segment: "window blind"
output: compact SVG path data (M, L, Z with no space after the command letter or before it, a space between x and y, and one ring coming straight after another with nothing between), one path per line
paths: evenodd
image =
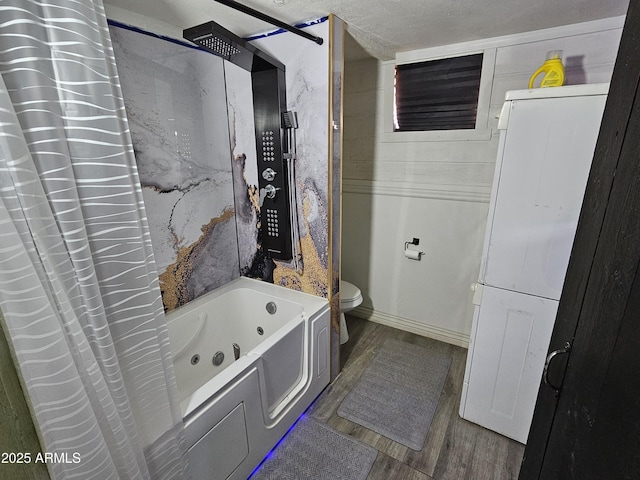
M466 56L400 65L396 65L395 88L395 131L451 130L475 128L483 54L475 54Z

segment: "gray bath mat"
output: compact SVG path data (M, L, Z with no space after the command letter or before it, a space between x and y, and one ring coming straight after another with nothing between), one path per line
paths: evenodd
M362 375L355 387L349 392L337 410L338 415L363 426L414 450L422 450L452 359L447 355L432 352L419 346L388 338L383 344L372 362Z
M320 423L305 415L297 423L255 473L250 480L365 480L377 456L377 450L341 433L326 425Z

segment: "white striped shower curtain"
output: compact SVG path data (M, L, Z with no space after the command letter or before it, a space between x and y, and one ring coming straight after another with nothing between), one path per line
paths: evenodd
M0 305L6 334L13 350L31 408L51 479L189 479L180 411L163 308L138 175L102 1L98 0L0 0Z

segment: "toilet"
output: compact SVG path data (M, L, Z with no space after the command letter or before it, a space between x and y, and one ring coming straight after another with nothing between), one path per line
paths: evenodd
M348 282L340 280L340 307L341 311L340 316L340 343L341 345L347 342L349 338L345 317L345 312L351 311L362 303L362 294L359 288Z

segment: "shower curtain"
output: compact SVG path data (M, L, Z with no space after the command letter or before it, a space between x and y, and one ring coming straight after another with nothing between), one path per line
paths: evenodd
M1 0L0 5L0 306L5 322L3 326L14 353L46 457L30 461L46 461L52 479L189 479L181 417L167 331L141 190L102 2L98 0Z

